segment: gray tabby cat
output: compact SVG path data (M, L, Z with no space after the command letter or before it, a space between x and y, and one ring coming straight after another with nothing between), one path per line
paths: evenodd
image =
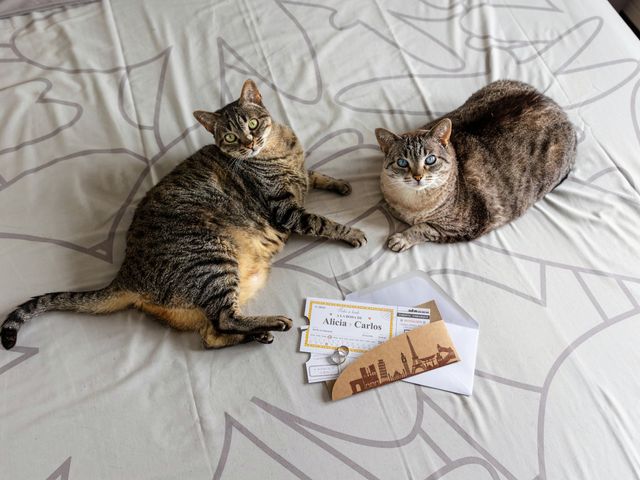
M292 321L284 316L243 316L239 309L266 281L272 257L281 250L292 232L341 240L357 248L366 243L366 237L360 230L341 225L321 216L306 212L303 206L308 187L322 188L346 195L351 191L348 182L305 170L303 149L291 128L273 122L254 83L248 79L243 86L240 98L216 112L195 111L194 116L215 137L216 145L205 146L178 166L147 193L138 206L128 232L125 258L118 274L108 287L95 291L51 293L35 297L11 312L3 324L0 335L3 346L8 349L15 345L18 331L27 320L46 311L61 310L98 314L108 313L133 307L151 314L177 329L199 332L206 348L218 348L252 340L270 344L273 339L270 331L285 331L291 329Z
M399 135L381 128L376 130L376 137L385 157L381 179L381 188L392 214L412 226L402 232L391 235L388 240L388 248L399 253L423 242L454 242L474 239L515 219L565 179L575 161L577 140L575 131L566 114L555 102L527 84L515 81L502 80L491 83L474 94L459 108L417 130Z

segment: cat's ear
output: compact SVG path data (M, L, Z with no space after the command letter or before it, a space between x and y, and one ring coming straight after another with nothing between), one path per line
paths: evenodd
M446 147L449 143L450 137L452 130L452 123L450 119L445 118L440 121L433 127L431 131L431 135L436 137L442 145Z
M383 128L377 128L375 131L376 138L383 153L387 154L392 144L396 141L401 140L400 136L390 131Z
M193 112L194 116L200 124L202 124L209 132L214 133L215 124L220 120L220 116L218 113L199 110Z
M262 97L254 81L250 79L248 79L244 82L240 96L240 103L246 102L256 104L262 106Z

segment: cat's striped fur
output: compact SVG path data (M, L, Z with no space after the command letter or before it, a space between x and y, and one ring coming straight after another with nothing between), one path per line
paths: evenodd
M376 129L376 136L385 157L381 179L381 189L393 215L411 225L406 231L390 235L387 246L394 251L403 251L425 241L438 242L466 241L476 238L517 218L561 182L568 174L575 161L577 140L575 130L564 111L553 101L529 85L515 81L503 80L491 83L474 94L459 108L415 131L397 135L385 129Z
M33 298L11 312L1 328L2 345L7 349L15 346L18 330L27 320L46 311L61 310L100 314L133 307L149 313L178 329L199 332L206 348L217 348L252 340L269 343L274 339L269 332L291 329L292 321L284 316L243 316L239 309L265 282L273 255L280 252L291 232L342 240L357 248L367 242L361 230L341 225L319 215L306 212L303 203L309 187L325 188L343 194L351 193L347 182L305 170L303 149L291 128L272 122L255 84L249 80L244 84L240 99L216 112L194 112L195 117L213 133L219 146L207 145L179 165L148 192L138 206L128 232L125 258L118 274L109 286L98 291L50 293ZM224 135L236 136L238 145L224 141Z

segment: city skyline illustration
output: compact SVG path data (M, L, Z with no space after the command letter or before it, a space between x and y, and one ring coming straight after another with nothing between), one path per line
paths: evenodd
M383 358L376 360L367 367L360 367L360 377L349 382L353 394L372 388L406 378L410 376L425 372L451 363L457 359L455 351L452 346L442 346L437 343L437 350L434 354L424 357L420 357L416 351L409 335L406 335L411 361L411 366L404 350L400 352L400 361L402 365L402 371L396 370L392 373L387 369L387 364Z

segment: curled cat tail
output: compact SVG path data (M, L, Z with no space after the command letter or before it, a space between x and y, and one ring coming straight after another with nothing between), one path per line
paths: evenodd
M68 311L97 314L114 312L128 308L131 304L132 293L119 290L111 285L103 289L81 292L63 292L49 293L34 297L21 305L11 312L3 323L0 332L1 343L5 349L10 349L15 346L19 329L30 319L47 311Z

